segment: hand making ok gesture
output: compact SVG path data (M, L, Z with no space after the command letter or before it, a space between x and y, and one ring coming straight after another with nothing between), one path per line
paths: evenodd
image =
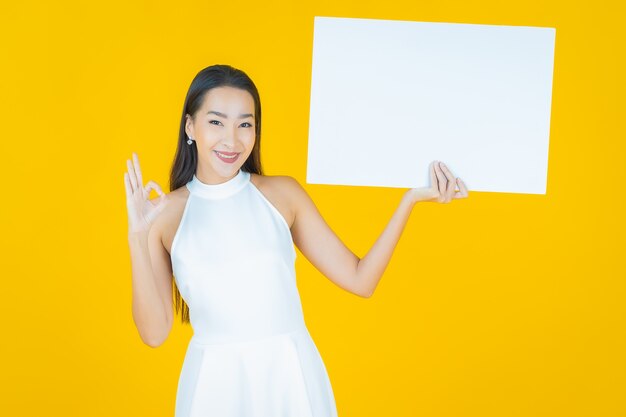
M137 155L133 152L133 162L127 159L128 172L124 172L124 177L126 193L126 198L128 214L129 234L137 232L147 232L164 208L167 201L167 196L156 182L150 180L144 188L141 171ZM156 203L149 200L149 195L153 188L160 196Z

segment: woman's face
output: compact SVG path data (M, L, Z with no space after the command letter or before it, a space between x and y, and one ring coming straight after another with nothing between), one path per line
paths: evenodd
M198 165L196 175L203 182L210 184L222 183L234 177L252 151L255 141L255 130L254 99L248 91L232 87L223 86L211 89L205 95L203 104L193 119L188 115L185 128L187 135L196 142L198 154Z

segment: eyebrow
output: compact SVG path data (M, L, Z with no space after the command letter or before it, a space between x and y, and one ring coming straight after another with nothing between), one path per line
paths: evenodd
M228 118L228 116L220 112L212 110L211 110L206 113L206 114L210 114L212 113L224 118ZM251 117L253 117L253 114L240 114L239 118L241 119Z

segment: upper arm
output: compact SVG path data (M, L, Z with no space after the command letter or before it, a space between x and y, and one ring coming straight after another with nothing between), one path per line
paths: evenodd
M292 198L292 207L294 219L291 231L294 242L305 257L325 276L341 288L358 295L362 295L356 281L356 270L360 259L345 245L324 220L316 206L304 188L292 177L286 176Z
M161 231L157 225L154 225L150 228L148 241L151 264L157 290L164 306L167 320L167 334L171 329L173 318L172 287L173 275L170 255L165 248L162 242Z

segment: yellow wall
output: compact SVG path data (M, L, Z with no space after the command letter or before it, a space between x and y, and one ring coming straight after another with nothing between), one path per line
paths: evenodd
M259 88L263 106L263 162L268 175L291 175L304 184L330 225L356 254L363 257L387 222L405 190L305 184L313 22L314 15L423 21L556 27L556 41L547 196L474 192L469 199L446 205L426 203L416 206L383 279L372 299L361 299L330 283L298 251L297 272L306 321L331 376L340 417L391 416L626 416L625 246L624 27L619 1L380 1L238 2L67 2L4 3L0 11L2 170L2 267L1 415L14 416L173 416L177 380L191 329L177 322L168 341L157 350L142 344L132 320L130 266L123 175L133 150L140 156L145 180L153 179L169 190L168 179L185 92L197 71L214 63L227 63L247 71Z

